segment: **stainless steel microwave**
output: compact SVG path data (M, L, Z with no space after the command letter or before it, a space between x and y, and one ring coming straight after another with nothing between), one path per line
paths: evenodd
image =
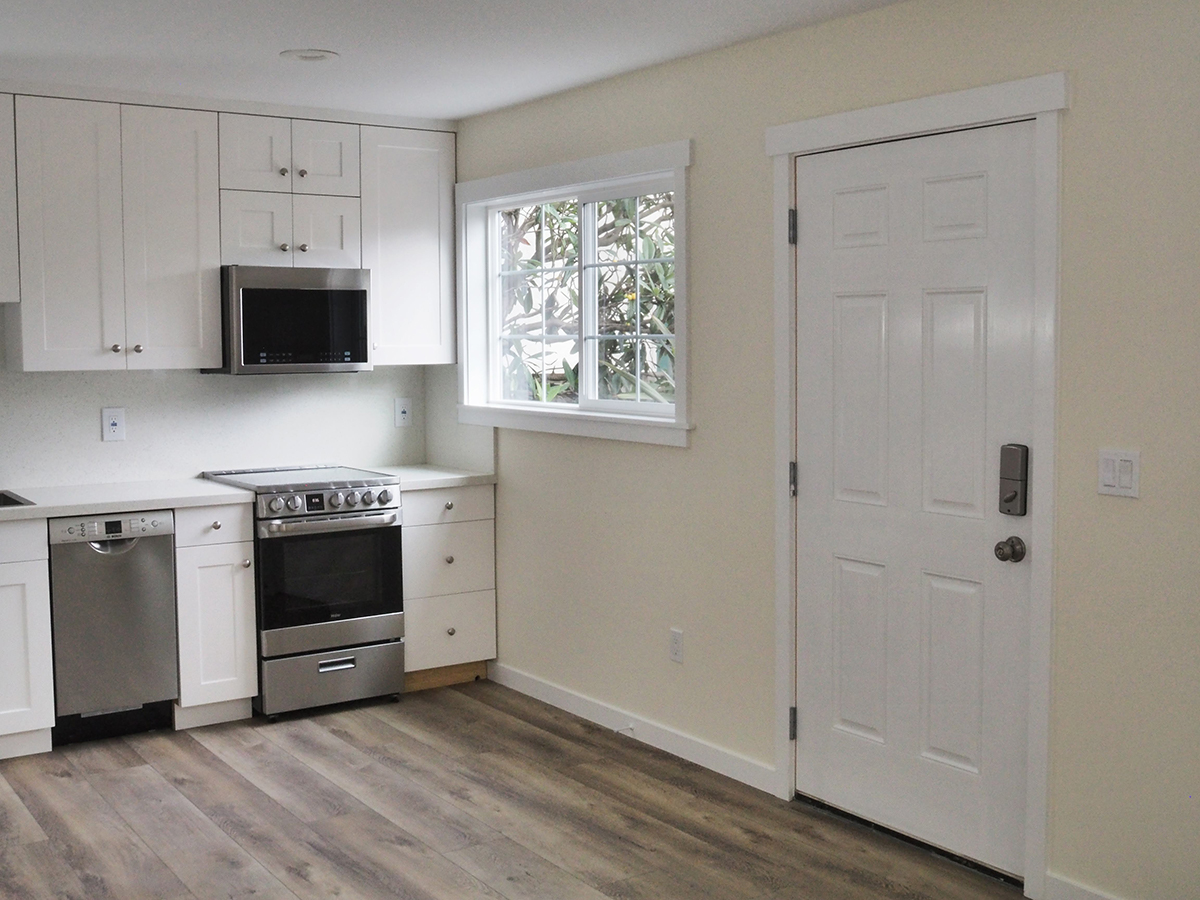
M235 374L314 373L371 371L370 334L370 270L296 267L233 266L222 266L223 367L208 371Z

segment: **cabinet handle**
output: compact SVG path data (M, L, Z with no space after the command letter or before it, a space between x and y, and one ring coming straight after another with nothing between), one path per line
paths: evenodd
M290 247L288 243L282 243L280 246L280 250L285 252L289 251Z
M306 243L301 243L303 244L298 245L298 249L302 252L307 252L310 246Z
M122 345L118 343L119 344L113 344L110 349L114 353L120 353L123 349Z
M449 511L449 510L453 510L454 506L454 505L453 501L447 501L445 505L445 509Z
M453 555L445 557L445 560L447 564L453 564L455 559Z
M453 627L449 627L447 630L447 634L453 637L456 633L456 629Z
M245 559L242 563L243 568L250 568L252 564L251 559Z
M307 176L307 170L302 168L298 170L298 173L299 177L303 178Z
M133 348L134 352L139 354L143 352L144 348L142 344L135 344Z
M212 523L212 530L220 530L222 526L221 521L217 520Z
M279 171L280 175L285 177L289 174L289 170L285 167L281 167Z

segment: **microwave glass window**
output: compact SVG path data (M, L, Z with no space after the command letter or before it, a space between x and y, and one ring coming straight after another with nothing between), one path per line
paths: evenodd
M367 296L364 290L315 290L243 288L241 292L241 308L244 364L363 363L367 362Z

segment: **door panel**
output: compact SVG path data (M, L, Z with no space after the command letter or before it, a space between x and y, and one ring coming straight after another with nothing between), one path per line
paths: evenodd
M1029 565L997 561L992 546L1012 533L1029 542L1029 519L1004 517L997 510L999 451L1002 443L1032 443L1033 124L1020 123L804 157L797 160L798 255L797 442L802 487L797 502L798 791L1015 875L1023 872Z

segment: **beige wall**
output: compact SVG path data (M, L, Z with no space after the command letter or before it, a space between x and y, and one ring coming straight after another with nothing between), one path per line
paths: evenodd
M463 123L459 139L459 178L465 180L686 137L695 139L689 213L691 350L694 433L691 448L682 450L500 430L498 445L498 573L501 662L770 765L773 761L773 492L771 171L763 143L765 128L814 116L1063 70L1069 72L1073 104L1063 120L1059 433L1049 856L1052 870L1122 898L1200 898L1200 561L1200 114L1200 3L1187 2L980 2L913 0L886 9L688 59ZM1101 446L1141 448L1141 499L1104 498L1096 494L1096 453ZM667 634L672 625L685 629L685 665L667 661Z

